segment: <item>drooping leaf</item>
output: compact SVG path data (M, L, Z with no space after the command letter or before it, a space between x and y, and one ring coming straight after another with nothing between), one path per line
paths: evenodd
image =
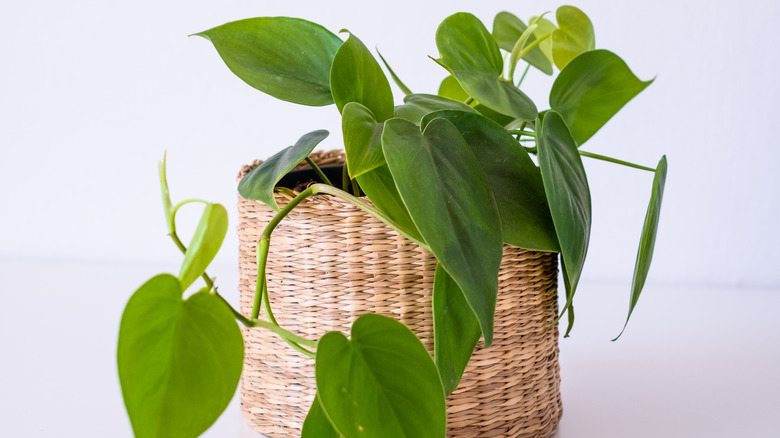
M368 108L380 123L392 117L394 108L393 98L389 83L380 66L363 43L351 33L347 40L338 50L333 60L331 71L330 84L333 97L340 112L344 107L348 102L357 102Z
M329 135L327 130L317 130L302 136L295 144L284 149L266 160L243 177L238 186L239 194L246 199L261 201L276 211L281 211L274 198L273 191L279 180L308 156L317 145Z
M526 121L534 120L538 113L535 105L531 99L511 83L501 78L479 72L452 71L464 89L471 96L478 102L502 114Z
M301 438L341 438L341 436L333 427L322 408L317 396L315 396L311 407L303 424L301 435Z
M183 290L187 289L195 280L203 274L219 250L227 232L228 224L228 215L226 210L221 204L208 203L203 212L190 244L187 248L180 270L179 277Z
M665 154L657 165L650 199L643 227L633 275L628 315L623 328L620 333L614 340L617 340L623 333L640 296L646 280L652 260L659 221L667 171L667 160Z
M318 106L333 104L330 87L330 69L335 53L342 44L341 39L320 25L302 19L285 17L261 17L236 21L196 34L211 41L230 70L249 85L263 92L282 100L305 105Z
M396 108L396 115L419 125L423 117L427 114L436 111L446 109L450 109L475 113L477 112L475 109L459 101L440 96L425 94L412 94L404 98L405 105Z
M497 124L477 114L454 111L440 111L427 115L423 121L423 126L437 118L448 119L460 132L487 176L492 191L495 197L501 219L504 242L518 247L542 251L556 252L560 251L554 225L550 213L540 172L527 153L507 131Z
M560 247L564 266L571 286L565 309L571 301L576 290L587 253L591 227L591 200L587 179L577 147L563 119L557 112L549 110L542 120L537 121L537 137L538 157L543 182Z
M385 164L381 144L381 135L384 125L378 122L370 110L358 102L349 102L344 107L342 113L342 128L346 153L347 167L349 175L352 179Z
M568 337L573 327L575 319L574 305L573 301L574 293L569 277L565 262L561 258L562 274L566 295L566 301L559 317L559 320L564 312L567 314L567 328L564 335L564 338Z
M639 80L620 57L606 50L595 50L583 54L574 59L563 69L554 82L550 96L550 107L560 113L569 128L579 147L594 134L616 113L628 102L652 82Z
M211 426L232 399L240 377L243 360L243 339L230 311L219 298L205 291L198 292L186 300L182 299L183 290L177 278L166 274L153 278L136 291L129 301L123 314L119 334L117 357L119 377L125 404L136 438L191 438L199 435Z
M502 256L501 224L497 207L486 176L469 146L452 123L443 119L433 119L422 133L416 125L403 119L392 119L386 122L382 140L385 157L401 197L418 229L435 256L459 285L478 320L487 346L491 344L497 291L497 275Z
M352 326L350 340L339 332L329 332L322 337L318 344L315 368L315 374L321 406L340 434L347 438L360 437L385 438L444 438L446 429L445 399L436 368L430 356L421 342L407 327L391 318L375 314L366 314L359 317Z
M381 166L376 168L357 177L358 184L374 205L387 215L401 228L409 235L421 241L424 241L403 202L394 182L392 175L386 163Z
M458 285L439 263L437 265L434 278L432 311L434 331L434 358L446 395L451 394L457 387L481 334L479 322L474 315Z
M390 74L394 82L404 94L404 95L408 95L413 94L412 92L397 75L394 71L390 66L381 53L377 49L377 53L381 60Z
M462 102L465 102L469 97L469 96L454 76L449 75L441 83L437 93L439 96Z
M516 16L506 11L503 11L498 13L494 19L492 34L500 48L508 52L512 52L516 43L527 28L526 24ZM548 75L552 75L553 71L552 64L539 47L537 46L524 55L523 59L541 71ZM530 44L536 40L536 31L528 39L525 45Z
M595 36L593 26L587 15L577 8L572 6L561 6L556 11L556 19L559 27L552 33L552 52L555 65L561 70L573 59L581 54L595 49Z

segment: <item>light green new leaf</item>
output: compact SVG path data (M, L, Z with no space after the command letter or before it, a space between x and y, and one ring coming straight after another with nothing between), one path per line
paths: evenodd
M534 31L534 36L537 38L541 38L546 35L550 35L558 28L555 24L543 17L531 17L530 21L535 22L537 27ZM541 42L537 47L540 49L549 63L553 64L552 37L550 37Z
M333 427L322 408L317 396L315 396L311 407L303 424L301 435L301 438L341 438L341 436Z
M492 34L500 48L508 52L512 52L515 44L528 27L516 16L508 12L502 11L494 18ZM552 75L553 71L551 62L544 54L538 45L524 55L523 59L541 71L548 75ZM537 36L536 30L526 42L526 46L536 40Z
M335 53L342 44L341 39L320 25L302 19L285 17L261 17L236 21L196 34L211 41L230 70L249 85L278 99L305 105L320 106L333 104L330 88L330 69Z
M381 60L390 74L394 82L404 94L404 95L408 95L413 94L412 92L397 75L394 71L390 66L381 53L377 49L377 53Z
M502 256L501 222L495 200L486 176L478 161L456 127L449 121L442 119L432 119L422 134L416 125L403 119L391 119L386 122L382 140L385 157L401 197L418 229L438 260L459 285L478 320L487 346L491 344L497 292L497 275Z
M197 278L203 274L219 250L227 232L228 224L228 215L226 210L221 204L207 203L190 244L187 249L180 270L179 277L183 290L187 289Z
M381 166L360 175L356 178L361 189L369 198L374 205L387 215L402 229L409 235L423 242L423 240L401 198L387 164L386 163Z
M460 288L457 284L441 265L437 264L434 277L432 306L434 333L434 358L446 395L451 394L457 387L481 334L479 323L467 302Z
M455 111L439 111L426 116L423 121L423 126L435 118L444 118L454 124L468 144L486 175L497 203L501 219L504 243L523 248L544 251L556 252L560 251L540 172L523 147L502 127L480 115Z
M367 314L359 317L352 326L350 340L339 332L328 332L319 341L316 355L315 374L320 404L327 416L340 434L347 438L367 437L376 438L444 438L446 430L446 409L444 395L436 368L424 346L408 328L394 319L375 314Z
M462 102L465 102L469 97L469 96L454 76L449 75L441 83L437 93L439 96Z
M538 157L543 182L560 247L564 266L570 283L567 300L566 309L574 295L586 257L591 229L591 202L588 182L576 144L572 138L565 123L559 114L551 110L546 113L543 120L537 120L537 137Z
M167 231L170 235L175 231L173 214L174 216L174 208L172 203L170 197L167 179L167 152L166 152L163 159L158 166L162 199Z
M381 135L384 125L378 122L370 110L358 102L349 102L344 107L342 113L342 126L346 155L347 167L349 174L352 179L385 164L381 144Z
M125 404L136 438L190 438L198 436L211 426L232 399L240 377L243 360L243 338L231 312L217 296L201 291L186 300L182 299L183 290L177 278L164 274L153 278L136 291L129 301L122 316L119 335L117 357L119 377Z
M594 134L616 113L628 102L652 82L639 80L620 57L606 50L595 50L583 54L574 59L563 69L554 82L550 96L550 107L561 114L579 147Z
M292 146L287 147L266 160L243 177L238 186L239 194L246 199L261 201L276 211L281 211L273 196L274 188L281 178L306 158L319 143L330 134L325 130L317 130L303 136Z
M573 59L582 53L595 49L595 36L593 26L587 15L577 8L572 6L560 6L556 12L556 19L559 27L552 33L552 52L555 65L561 70Z
M394 116L393 115L394 106L392 93L389 83L380 66L363 43L351 33L346 42L340 47L333 60L331 71L330 84L333 97L340 112L348 102L357 102L368 108L380 123Z
M478 112L474 108L459 101L444 97L426 94L412 94L404 98L405 105L396 107L396 116L411 121L419 126L424 116L432 112L440 110L449 109L474 113Z
M651 196L643 227L634 270L631 295L628 314L626 321L623 328L620 333L614 340L617 340L622 334L626 327L639 298L647 277L652 260L659 221L667 171L667 160L665 154L658 164L655 174Z

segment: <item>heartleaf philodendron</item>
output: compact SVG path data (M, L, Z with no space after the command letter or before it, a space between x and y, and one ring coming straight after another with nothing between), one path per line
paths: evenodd
M187 289L197 278L203 274L219 250L226 234L228 226L228 215L226 210L221 204L207 203L190 244L186 251L179 275L183 290Z
M552 34L552 52L555 65L562 70L572 59L581 54L595 49L595 37L593 27L591 21L582 11L575 7L571 6L560 6L556 12L556 19L558 23L558 27Z

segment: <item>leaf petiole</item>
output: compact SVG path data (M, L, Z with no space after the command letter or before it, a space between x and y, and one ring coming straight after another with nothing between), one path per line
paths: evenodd
M589 152L581 150L579 150L579 154L582 156L618 164L629 167L647 171L655 173L656 169L625 161L610 157Z

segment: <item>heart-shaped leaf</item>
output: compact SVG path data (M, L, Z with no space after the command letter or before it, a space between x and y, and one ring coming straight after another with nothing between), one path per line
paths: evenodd
M360 187L376 207L390 217L393 222L409 235L422 242L423 240L403 202L394 182L393 177L386 163L381 166L358 176L357 180Z
M181 299L183 291L178 278L165 274L153 278L136 291L129 301L123 314L119 334L117 358L120 384L135 436L139 438L191 438L199 435L211 426L232 399L240 377L243 361L243 338L231 312L218 297L205 291L196 293L186 300Z
M533 33L536 38L541 38L546 35L550 35L558 28L555 24L543 17L539 17L533 16L529 21L536 23L536 28ZM553 63L552 40L552 36L544 40L537 46L551 65Z
M530 121L535 119L538 113L535 105L531 99L511 83L499 77L480 72L460 71L451 71L466 92L478 102L491 109L503 114L525 121Z
M582 53L595 49L595 36L593 26L589 18L578 8L571 6L561 6L556 11L556 19L559 27L552 33L552 52L554 61L557 67L562 70L571 60Z
M316 395L302 427L301 438L341 438L341 436L333 427L322 408L317 396Z
M469 97L469 96L454 76L449 75L441 83L437 93L439 96L462 102L465 102Z
M406 96L404 100L405 104L396 108L396 116L403 118L419 125L423 117L427 114L436 111L446 109L450 109L475 113L477 112L475 109L459 101L440 96L425 94L414 94Z
M560 250L544 189L540 172L527 153L507 131L494 122L478 114L467 113L458 111L439 111L428 115L423 119L423 127L436 118L444 118L454 124L468 144L486 175L497 204L501 219L504 243L523 248L544 251L556 252Z
M226 210L221 204L207 203L190 244L186 250L184 259L180 269L179 278L183 290L187 289L197 278L203 274L219 250L227 232L228 224L228 215Z
M434 278L432 311L434 331L434 358L446 395L451 394L457 387L481 334L479 322L474 315L458 285L439 263L437 265Z
M323 409L339 433L347 438L360 437L385 438L444 438L446 430L446 409L443 391L436 368L424 346L407 327L391 318L374 314L367 314L359 317L352 326L350 340L339 332L328 332L319 341L316 355L315 372L319 399Z
M491 344L497 291L497 275L502 256L501 224L497 207L486 176L469 146L452 123L443 119L433 119L422 133L416 125L403 119L391 119L386 122L382 140L385 157L401 197L417 227L433 253L459 285L478 320L487 345Z
M579 147L594 134L616 113L628 102L652 82L639 80L620 57L613 53L605 50L595 50L583 54L574 59L563 69L554 82L550 96L550 107L561 114Z
M306 158L318 144L328 136L328 130L317 130L302 136L295 144L284 149L266 160L243 177L238 186L239 194L246 199L261 201L276 211L281 211L273 196L274 188L281 178Z
M569 278L570 288L566 308L572 299L580 277L587 253L591 227L591 204L590 193L586 175L577 147L565 123L559 114L551 110L546 113L543 119L536 122L538 155L542 178L558 240L564 265Z
M506 11L502 11L494 18L492 35L501 49L511 53L514 48L515 44L527 28L526 24L516 16ZM553 71L552 64L538 46L527 52L523 57L524 60L546 74L552 75ZM536 32L526 40L526 46L536 40Z
M349 102L344 107L342 113L342 128L346 153L347 167L350 177L354 178L385 164L381 144L381 135L384 125L378 122L370 110L358 102Z
M348 102L357 102L368 108L380 123L393 116L394 105L392 93L389 83L380 66L363 43L351 33L346 42L340 47L333 60L331 71L330 84L334 101L341 112Z
M302 19L285 17L261 17L236 21L196 34L211 41L230 70L249 85L263 92L282 100L305 105L318 106L333 104L330 87L330 71L333 58L342 43L341 39L320 25Z
M652 260L659 221L667 171L667 161L666 156L663 156L656 169L651 196L646 215L643 227L633 275L628 315L623 328L620 333L614 340L618 339L625 329L639 298L647 277Z

